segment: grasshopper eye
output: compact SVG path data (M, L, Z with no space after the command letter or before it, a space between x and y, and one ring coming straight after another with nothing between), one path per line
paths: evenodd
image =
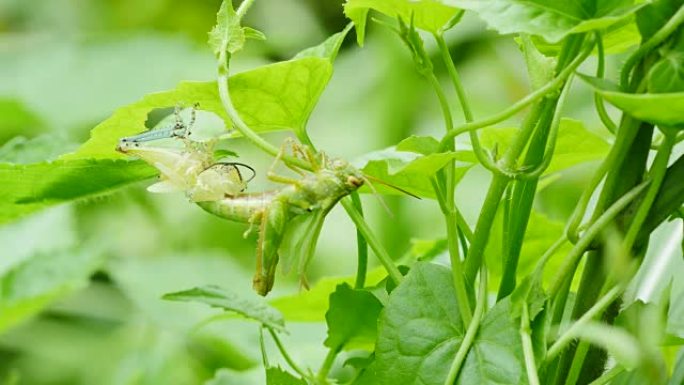
M364 183L363 179L358 178L354 176L348 176L347 179L347 184L354 187L358 188L359 187Z

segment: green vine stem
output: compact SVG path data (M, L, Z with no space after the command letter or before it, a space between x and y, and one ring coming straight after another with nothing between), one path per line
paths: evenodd
M445 168L444 198L441 205L447 228L447 239L453 280L460 314L464 325L468 325L473 317L464 280L463 270L459 248L458 224L454 194L456 185L455 178L455 166L454 161L450 161ZM428 79L438 97L443 114L446 132L453 130L453 120L447 98L435 75L431 72ZM453 66L446 44L440 35L435 35L440 47L444 60ZM463 92L462 87L459 96L462 106L465 103L464 114L472 119L472 115L466 103L461 99ZM453 140L447 146L448 150L453 151L455 147ZM454 67L449 73L457 75Z
M278 349L288 365L297 373L303 378L307 378L306 372L301 369L295 362L291 357L285 348L278 336L276 332L271 328L267 327L269 333L273 339Z
M442 138L440 145L442 150L446 150L449 140L463 133L484 128L503 121L511 117L525 108L543 98L550 93L555 91L564 84L565 81L586 58L590 54L592 44L588 44L588 49L578 56L552 80L504 110L489 117L481 120L466 123L451 130Z
M452 362L447 376L444 382L444 385L453 385L474 340L480 325L487 301L487 271L485 266L483 265L481 270L479 290L476 304L473 315L472 321L468 324L466 332L457 352Z
M357 227L356 234L357 232L357 270L354 288L357 289L363 289L365 285L365 281L367 272L368 258L368 244L365 238ZM358 193L355 191L350 196L355 208L361 217L363 218L364 215L362 203Z
M519 332L521 336L524 360L528 381L530 385L540 385L535 360L531 334L529 312L527 304L523 304L522 311L520 330Z
M600 119L609 132L615 134L618 129L606 111L603 99L598 92L594 92L594 97L595 107ZM596 77L601 79L604 77L605 69L605 55L603 43L603 38L599 32L597 32L597 50L598 62L597 66Z
M666 173L669 159L676 141L676 131L668 129L664 129L664 140L659 149L648 174L651 183L643 199L640 203L636 213L630 225L623 241L623 246L625 250L631 250L639 232L649 212L662 183Z
M573 275L580 258L591 244L594 238L632 201L637 198L642 191L649 185L650 181L645 181L625 194L612 205L588 227L585 233L579 240L567 255L560 268L550 289L550 298L556 297L560 290L567 281L571 279ZM554 306L560 305L564 308L564 304L558 304Z
M664 26L655 33L635 51L628 57L623 66L620 76L620 85L623 90L627 91L629 85L630 75L633 69L642 58L652 50L662 43L666 39L684 22L684 4L678 10L668 21Z
M329 372L332 366L337 355L341 351L341 346L335 349L331 348L329 350L320 369L319 370L317 376L317 383L323 385L328 383L326 380Z
M355 208L353 203L350 198L346 197L341 200L341 203L349 216L355 224L358 230L366 240L371 248L374 252L379 260L386 270L390 278L398 285L402 280L402 274L394 264L389 254L379 241L368 225L360 214Z
M601 376L588 385L605 385L610 383L611 381L625 370L623 367L618 365L612 368L607 371Z
M561 352L576 336L577 330L598 315L610 305L613 301L619 297L624 289L624 285L617 285L611 289L585 313L576 321L552 344L547 353L545 359L545 363L548 364L558 356Z

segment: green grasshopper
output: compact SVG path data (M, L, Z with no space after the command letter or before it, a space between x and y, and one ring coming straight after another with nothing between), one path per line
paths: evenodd
M185 191L189 198L210 213L229 220L251 224L246 234L257 225L259 234L257 247L256 270L252 286L260 295L266 295L273 287L275 272L279 259L279 251L287 232L304 223L300 218L305 218L308 223L305 233L295 248L300 255L299 260L299 269L302 276L311 256L326 215L340 199L359 188L366 179L360 171L343 159L328 159L324 154L315 154L308 148L290 142L293 154L307 161L311 166L313 172L305 173L294 168L303 178L297 179L277 175L272 171L284 153L287 142L283 146L268 174L269 179L288 185L282 189L257 193L243 193L246 183L239 173L238 166L250 167L244 164L232 162L215 164L209 146L191 141L187 136L189 129L178 119L174 129L167 129L162 133L149 132L121 139L117 147L118 151L139 157L160 171L162 181L147 189L154 192ZM153 146L148 143L154 140L177 136L185 142L185 150L180 150Z
M197 203L203 209L213 214L230 220L249 223L251 227L258 223L259 235L257 247L256 272L253 281L253 287L260 295L266 295L273 287L275 272L279 259L279 249L287 232L291 229L297 217L307 217L310 221L296 248L299 254L300 275L304 280L304 271L311 257L325 217L340 199L358 189L366 179L361 172L343 159L329 159L323 154L315 154L307 147L293 145L294 153L300 155L311 164L312 172L304 174L298 179L276 175L273 170L284 150L284 145L268 173L268 179L288 185L282 189L257 193L246 193L216 201L212 201Z

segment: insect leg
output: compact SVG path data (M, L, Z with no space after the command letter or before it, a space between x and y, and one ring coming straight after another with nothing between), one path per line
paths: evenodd
M257 245L256 270L253 280L253 287L258 294L265 296L272 289L274 281L277 264L279 260L278 249L281 244L287 221L287 204L278 200L274 200L265 210L261 219L258 243Z
M275 172L275 168L282 158L287 144L291 143L291 139L288 140L286 139L275 158L267 173L267 177L271 180L279 183L292 184L298 184L299 182L298 180L293 178L280 175ZM290 168L299 173L303 175L300 171L292 167L288 166Z

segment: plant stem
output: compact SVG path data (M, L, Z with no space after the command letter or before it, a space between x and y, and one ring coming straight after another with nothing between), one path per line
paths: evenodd
M535 360L533 347L531 337L529 314L527 304L523 304L522 311L520 331L521 338L526 370L529 384L532 385L540 385Z
M599 93L595 91L594 96L595 107L600 119L609 132L615 134L617 130L615 123L611 119L606 110L603 99ZM598 62L596 76L601 79L604 77L605 67L605 55L602 36L597 31L597 50Z
M566 281L571 279L573 275L580 257L582 256L593 240L618 214L648 186L649 182L647 181L635 187L619 199L588 227L585 233L579 240L568 254L562 264L550 289L550 297L553 298L557 295L560 289Z
M468 325L465 335L450 367L447 377L444 382L444 385L453 385L463 364L478 331L485 308L487 292L487 274L485 266L483 265L481 270L479 290L472 321Z
M281 341L277 335L277 334L273 329L269 327L268 330L275 343L284 359L291 368L302 377L306 379L307 375L294 361L288 353Z
M365 285L365 281L367 272L368 256L368 245L365 238L358 228L356 229L357 236L357 270L354 289L363 289ZM361 217L363 218L364 214L361 200L357 191L350 194L352 202Z
M318 372L317 381L321 384L325 384L327 376L332 366L337 355L341 349L341 347L334 349L330 348L321 367Z
M356 227L366 240L380 262L385 268L388 274L393 281L398 285L402 280L402 274L394 264L391 258L387 252L358 211L355 208L353 203L350 198L346 197L341 200L342 205L351 219L355 223Z
M490 126L507 119L523 109L561 87L565 81L584 60L590 54L592 44L588 44L588 49L586 49L579 55L552 80L546 84L504 110L485 119L464 124L455 128L448 132L442 139L440 145L445 150L449 140L463 133Z
M459 249L459 245L456 210L454 198L455 184L455 165L454 161L450 161L446 166L442 174L445 181L445 187L443 203L443 214L445 218L447 230L447 238L451 267L453 284L455 288L459 312L464 325L468 325L472 317L472 313L464 281L463 269ZM447 99L434 73L430 73L428 79L438 97L444 120L447 132L453 128L453 120ZM448 145L448 150L453 151L455 148L453 141Z
M636 213L630 225L623 241L623 248L630 251L644 222L650 211L651 207L660 188L666 172L670 155L675 144L676 132L668 131L665 134L664 140L659 149L649 172L649 177L651 183L643 199L640 203Z
M546 355L545 362L549 363L575 338L575 334L577 330L604 310L616 299L620 296L624 288L621 284L614 287L610 290L586 312L561 335L553 344L549 349Z

